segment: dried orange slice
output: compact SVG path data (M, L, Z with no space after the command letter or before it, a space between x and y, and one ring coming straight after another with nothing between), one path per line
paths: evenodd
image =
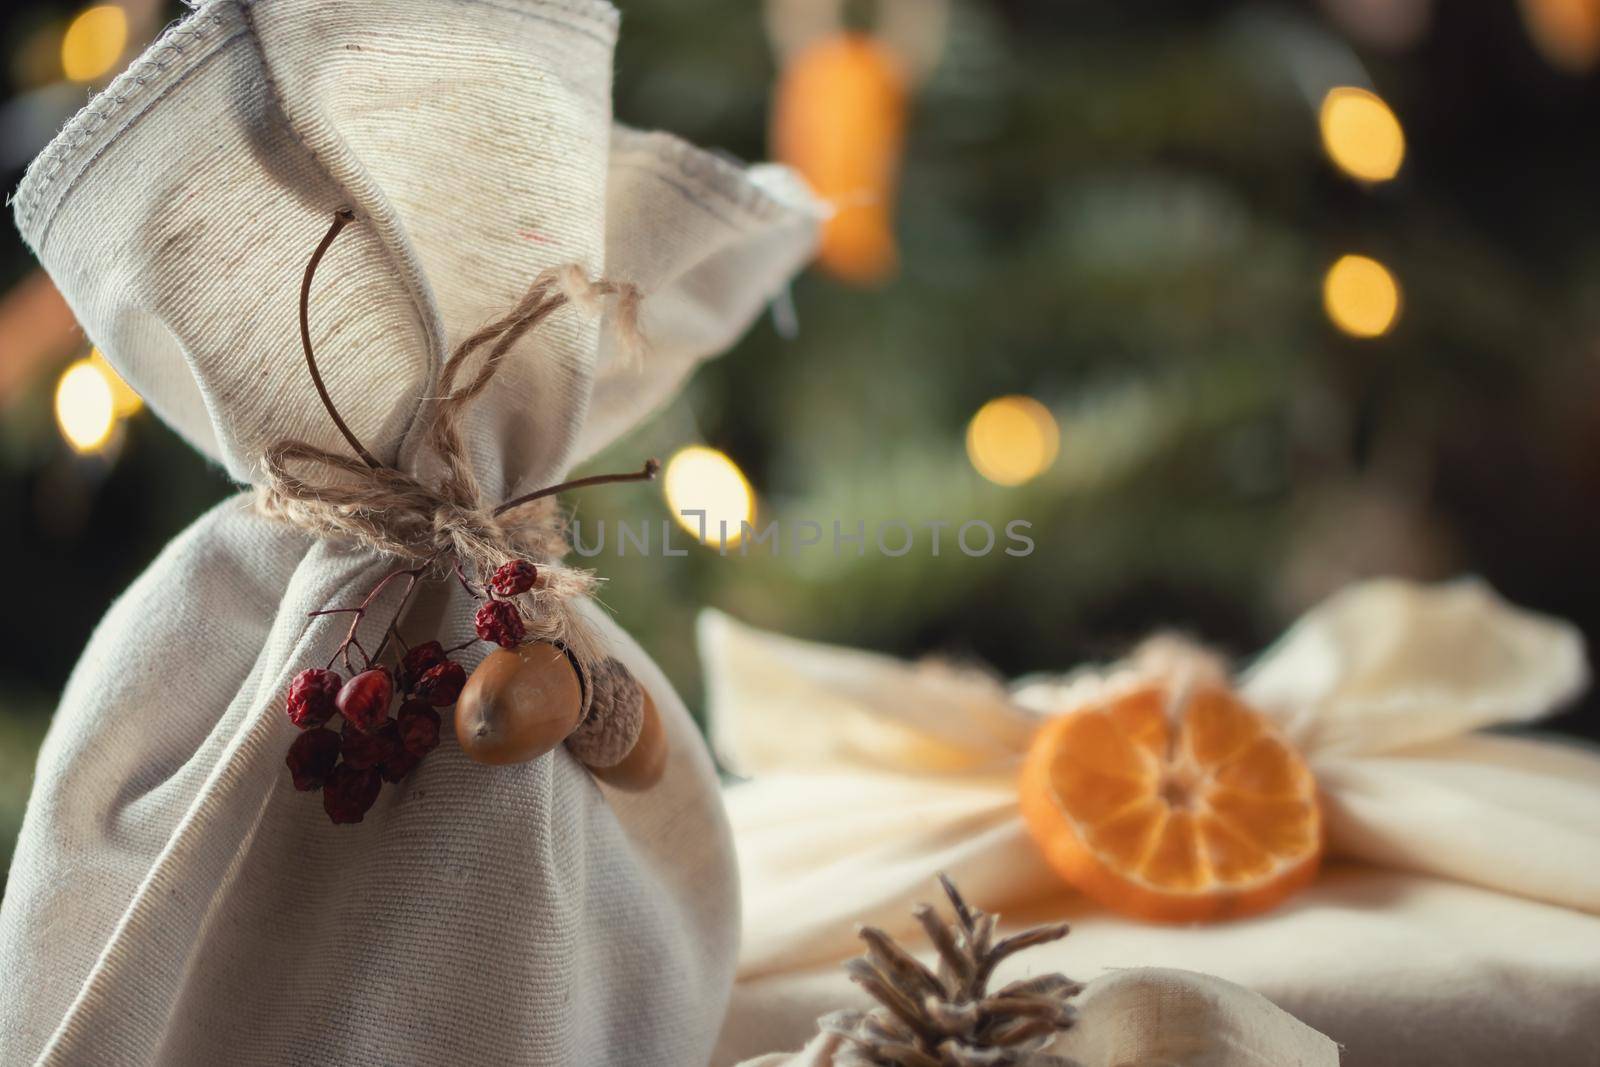
M1266 719L1225 688L1205 686L1180 695L1163 685L1140 683L1053 719L1040 730L1024 763L1019 788L1023 816L1050 864L1073 886L1112 910L1147 920L1178 922L1219 919L1257 913L1271 907L1313 879L1322 851L1322 828L1314 778L1303 760Z

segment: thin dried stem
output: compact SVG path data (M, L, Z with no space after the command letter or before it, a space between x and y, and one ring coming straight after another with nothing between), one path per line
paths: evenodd
M360 604L350 607L322 609L308 613L311 617L333 614L349 613L353 615L345 637L328 662L329 669L342 658L347 669L355 670L349 654L352 647L360 652L368 669L381 656L387 647L390 636L422 577L433 564L431 557L415 567L398 569L385 574L368 592ZM383 633L382 640L375 653L369 655L358 639L358 629L378 596L396 579L406 578L406 587L394 617Z
M538 490L499 504L491 513L496 517L525 504L569 490L616 483L653 480L660 471L660 462L653 458L647 461L639 472L596 475L573 480Z
M357 455L368 467L376 469L383 466L354 434L338 411L321 376L315 357L310 335L309 318L309 304L311 287L318 266L331 245L345 226L354 220L354 211L342 207L336 213L332 223L307 264L300 291L299 318L302 343L309 372L322 404L337 428Z

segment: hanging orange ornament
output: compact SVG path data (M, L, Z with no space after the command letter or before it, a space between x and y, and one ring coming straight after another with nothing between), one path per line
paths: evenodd
M1591 70L1600 59L1600 0L1521 0L1522 13L1530 35L1538 49L1549 63L1572 74L1583 74Z
M772 128L774 155L800 172L815 191L834 211L823 230L818 262L823 268L840 279L857 284L873 284L893 275L898 260L893 228L895 190L905 135L909 80L904 64L889 45L866 33L842 32L826 35L801 47L787 58L776 91Z

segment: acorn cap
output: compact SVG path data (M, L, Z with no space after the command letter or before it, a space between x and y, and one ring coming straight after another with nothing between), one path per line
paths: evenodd
M644 690L621 662L614 658L607 658L588 671L578 670L585 697L585 713L578 726L565 741L575 756L591 768L608 768L617 765L631 752L639 738L643 724Z
M664 774L669 754L664 724L649 694L644 692L642 707L642 725L638 740L624 759L613 767L591 767L591 772L596 778L614 788L630 792L637 792L649 789L659 781Z

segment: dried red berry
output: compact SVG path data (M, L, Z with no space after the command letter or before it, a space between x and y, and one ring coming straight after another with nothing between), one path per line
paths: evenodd
M329 720L337 709L335 701L342 685L341 677L331 670L308 668L298 673L291 682L287 697L287 715L298 728L305 729L321 726Z
M458 663L447 661L433 667L424 674L416 686L416 695L436 707L445 707L455 703L467 680L465 669Z
M527 560L517 559L503 564L494 572L489 581L490 586L499 596L509 597L524 593L533 587L536 582L538 574L536 566Z
M401 740L395 720L390 719L371 731L356 730L347 720L341 740L341 753L345 763L356 769L366 769L376 767L402 749Z
M399 680L402 691L411 692L419 681L428 670L441 663L445 662L446 656L440 642L435 640L414 646L407 651L400 661Z
M386 719L393 696L393 685L388 671L381 667L374 667L357 674L341 688L336 699L337 708L349 724L362 731L373 729Z
M421 757L402 748L382 763L378 769L383 780L393 783L398 782L411 773L421 761Z
M334 768L327 778L323 793L325 811L335 824L360 822L376 800L382 784L379 772L375 769L356 769L342 762Z
M485 602L478 610L475 617L475 629L480 639L493 642L507 649L518 647L526 633L524 623L515 605L509 601L492 599Z
M439 744L440 720L439 712L421 700L413 700L405 703L400 710L397 720L399 736L404 749L420 758Z
M285 761L290 770L295 790L308 791L321 787L338 760L340 752L340 736L333 731L325 728L312 728L297 736L289 748Z

